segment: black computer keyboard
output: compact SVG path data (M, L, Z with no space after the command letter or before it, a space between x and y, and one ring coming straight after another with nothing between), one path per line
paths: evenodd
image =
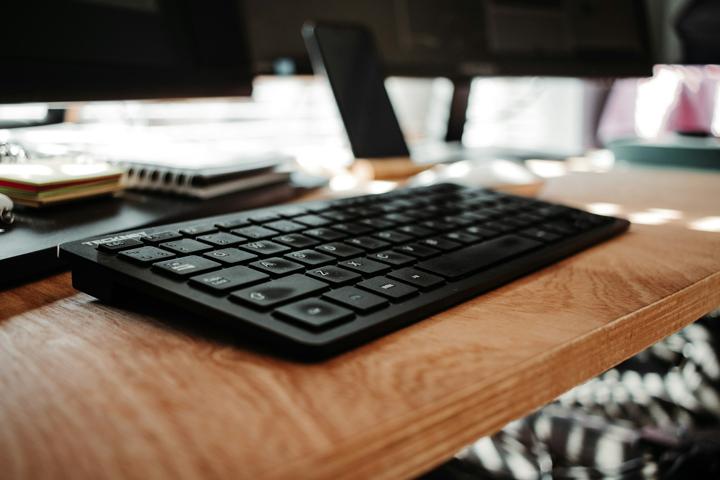
M70 262L75 287L101 299L130 299L140 294L154 297L196 313L198 322L213 321L249 334L253 340L274 343L285 353L320 356L336 353L432 315L626 230L630 222L536 200L487 190L444 184L399 190L388 193L272 207L133 231L61 245L59 254Z

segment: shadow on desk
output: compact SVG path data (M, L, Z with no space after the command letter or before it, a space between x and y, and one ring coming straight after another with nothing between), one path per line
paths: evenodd
M303 363L315 363L323 360L328 357L312 359L305 356L297 356L266 339L258 337L250 332L229 328L227 323L216 321L165 302L148 297L138 297L135 293L129 292L125 301L114 298L110 301L103 301L94 299L89 303L97 308L119 310L132 315L125 315L132 322L145 322L151 325L165 330L172 334L177 334L194 339L198 339L209 342L218 348L227 347L250 354L259 355L270 360L292 361Z
M18 286L2 293L7 296L3 299L0 311L0 323L17 315L52 304L77 293L77 292L70 284L70 282L56 281L48 281L41 284L30 283ZM59 275L52 280L64 276Z

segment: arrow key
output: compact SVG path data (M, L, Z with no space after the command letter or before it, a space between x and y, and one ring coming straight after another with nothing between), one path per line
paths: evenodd
M296 324L304 328L314 330L321 330L337 324L351 320L354 316L353 312L345 308L317 299L307 299L284 306L278 309L275 313L278 317Z

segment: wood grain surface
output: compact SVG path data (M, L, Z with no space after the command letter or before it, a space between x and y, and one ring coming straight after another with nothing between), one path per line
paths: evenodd
M71 289L68 273L0 293L0 479L70 478L75 479L124 478L140 479L241 478L396 478L416 475L443 461L471 441L540 406L566 390L620 362L720 305L720 234L687 229L689 219L720 214L720 176L674 172L621 172L572 175L549 181L544 196L581 205L609 201L631 214L653 208L679 210L682 216L662 225L634 225L629 233L408 328L323 363L301 365L250 349L243 341L202 325L202 320L144 304L130 311L104 304Z

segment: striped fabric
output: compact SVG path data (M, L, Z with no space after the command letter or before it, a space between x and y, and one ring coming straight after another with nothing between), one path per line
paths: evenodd
M720 309L660 342L615 368L573 389L531 415L511 423L491 437L485 437L467 447L452 460L424 477L461 480L493 478L510 479L597 479L686 478L688 471L703 472L702 478L720 478L709 474L720 470L720 337Z

